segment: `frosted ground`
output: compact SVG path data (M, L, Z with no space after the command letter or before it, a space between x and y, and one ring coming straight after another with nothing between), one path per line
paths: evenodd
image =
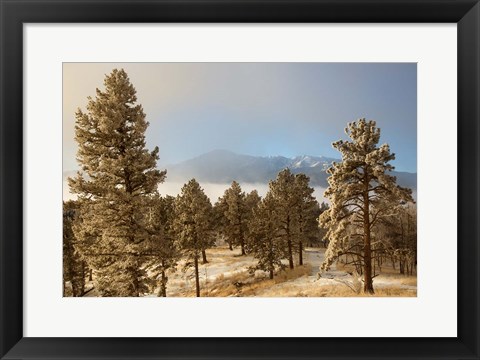
M318 277L319 268L324 259L325 248L306 248L304 255L304 266L298 266L293 270L279 271L273 280L269 280L267 274L262 271L256 271L254 275L248 271L248 266L254 266L256 262L252 256L239 256L239 250L230 251L226 246L216 248L207 250L208 264L201 265L200 272L202 296L261 296L266 297L291 296L359 296L350 287L360 280L353 277L350 273L350 269L341 270L334 264L332 268ZM416 277L407 277L388 273L374 278L374 285L381 296L416 296ZM193 296L195 288L194 278L178 272L169 279L169 296ZM343 268L343 263L338 265Z
M353 290L361 284L361 277L352 276L352 270L346 267L342 263L334 264L330 270L318 277L319 268L324 258L325 249L309 247L304 250L304 266L296 266L294 270L278 271L273 280L268 279L268 274L262 271L257 271L253 274L247 269L257 263L252 256L239 256L239 249L229 250L227 246L223 245L218 247L207 250L208 263L199 266L201 296L216 297L246 296L265 297L340 297L365 296L362 292L358 293ZM374 278L375 296L399 296L406 297L417 296L417 281L416 276L407 276L401 275L389 266L382 268L382 274ZM181 261L176 272L168 274L167 297L190 297L195 296L195 281L192 270L181 271L185 262ZM88 292L87 296L97 296L95 290ZM156 294L150 294L145 296L156 296ZM87 288L93 285L88 283Z

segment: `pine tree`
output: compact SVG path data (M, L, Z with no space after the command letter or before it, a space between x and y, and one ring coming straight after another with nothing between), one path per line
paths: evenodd
M167 297L167 285L168 281L167 272L175 269L178 260L180 256L180 252L176 241L173 227L173 223L175 215L175 210L174 206L175 198L171 196L162 197L155 195L147 203L149 231L151 235L147 244L148 251L152 256L146 265L148 270L155 279L158 279L158 297Z
M305 242L306 241L317 236L319 232L317 219L319 215L318 208L318 203L313 195L314 189L309 186L309 177L304 174L297 174L295 177L293 198L296 199L294 209L294 233L295 243L298 248L299 261L299 265L303 265L303 253Z
M223 239L229 246L229 248L232 252L233 246L226 234L227 230L227 220L225 216L225 212L227 211L228 207L225 197L226 196L218 197L218 201L214 204L213 209L213 230L215 231L216 235Z
M227 239L227 242L233 246L239 246L241 249L241 255L245 255L245 236L247 231L248 209L246 208L245 195L240 186L236 181L233 181L230 188L226 190L224 194L225 210L223 214L224 216L224 225L223 232Z
M364 293L374 293L372 267L372 231L382 217L388 216L397 205L403 202L413 201L410 189L402 188L396 184L396 178L388 174L394 168L389 162L395 159L395 155L391 152L388 144L378 145L380 138L380 129L376 127L375 121L368 121L361 119L356 122L349 123L345 131L351 141L340 140L332 144L342 154L342 161L338 163L334 162L328 170L329 177L328 181L329 185L324 195L330 199L330 208L320 216L321 225L329 229L327 233L329 243L322 269L328 269L335 259L342 254L351 254L360 258L363 264L364 282Z
M125 71L116 69L104 79L105 91L97 89L95 99L89 98L86 113L79 109L76 114L75 139L79 145L77 158L82 170L76 177L69 179L70 190L78 195L81 206L79 225L74 227L75 235L81 244L82 255L95 270L97 290L104 296L139 296L148 290L148 277L143 267L145 246L144 242L149 236L143 216L146 197L156 193L158 184L164 180L166 174L156 169L156 162L158 158L158 147L150 152L145 148L145 132L148 126L142 106L137 104L136 92Z
M293 256L296 251L295 246L296 235L295 232L295 224L298 208L298 197L295 193L295 176L289 169L285 169L278 173L276 180L270 182L269 187L273 197L275 198L278 208L276 212L277 214L277 220L280 227L282 236L284 237L287 248L287 257L290 269L294 268Z
M83 296L85 292L85 279L87 272L85 261L81 258L79 253L76 248L77 241L74 235L72 227L76 217L77 207L74 201L63 202L63 273L64 291L63 295L67 297L66 287L66 283L71 284L71 296L76 297Z
M245 195L245 205L246 211L244 217L245 217L246 225L245 237L246 243L245 245L247 253L249 248L248 243L250 238L251 224L256 210L260 204L261 198L258 194L257 190L253 190L249 193Z
M262 270L269 273L269 278L273 280L275 269L284 269L285 267L281 260L287 256L284 236L280 234L277 215L278 204L270 190L260 202L258 206L254 211L249 226L249 235L248 248L254 257L258 262L256 266L251 268L252 273L256 270Z
M202 254L205 250L213 245L214 240L212 228L212 206L208 198L196 180L192 179L182 187L181 194L175 199L175 217L173 223L175 234L184 255L187 259L186 268L193 266L194 270L196 289L196 296L200 297L199 269L198 262Z

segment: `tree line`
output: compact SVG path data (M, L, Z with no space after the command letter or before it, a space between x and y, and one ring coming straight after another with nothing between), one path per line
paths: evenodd
M85 292L86 275L94 269L96 289L103 296L139 296L153 292L157 287L159 296L167 296L168 272L174 272L182 259L182 271L193 269L196 296L200 296L199 264L208 263L206 249L214 247L221 240L225 241L231 249L238 248L241 256L248 254L253 256L257 262L249 271L263 270L272 278L277 271L286 268L281 260L288 260L288 267L294 268L293 256L298 256L298 264L303 265L302 255L306 241L318 242L321 233L317 221L321 209L312 195L313 189L308 186L308 177L302 174L294 175L287 169L278 174L277 179L270 182L270 189L263 200L255 190L246 194L235 180L213 206L197 181L193 179L183 186L179 195L162 197L156 192L144 198L135 209L135 223L137 234L133 234L126 228L116 230L114 241L99 224L112 219L108 213L90 213L94 208L91 199L64 202L64 282L70 282L72 296L82 296ZM95 218L96 234L86 236L85 230L90 224L90 216ZM117 221L131 224L127 215L117 213Z
M196 295L200 297L199 264L208 262L206 251L222 239L232 248L239 248L241 255L252 254L257 263L249 269L265 271L270 278L286 267L293 269L296 263L302 266L305 246L323 238L328 244L323 271L340 259L354 264L364 276L364 291L372 294L375 271L387 257L398 264L400 271L411 273L416 265L416 216L413 212L411 190L399 187L388 173L393 167L387 163L395 158L387 145L377 146L381 134L374 121L361 120L350 124L346 130L352 141L339 141L333 144L342 154L342 161L329 168L329 186L325 193L331 206L316 201L308 176L283 170L270 182L267 194L262 199L255 190L247 194L235 180L216 203L212 204L197 181L192 179L184 185L177 197L159 195L158 188L168 174L155 168L159 157L158 146L151 151L146 149L145 132L149 125L141 105L137 104L136 92L125 71L116 69L104 79L104 91L97 89L95 98L89 98L86 113L79 109L76 114L75 139L78 144L77 160L82 170L68 180L71 192L77 195L77 200L64 203L63 235L64 284L70 283L71 293L63 295L82 296L85 292L85 279L93 274L96 290L103 296L142 296L158 289L158 296L167 296L168 273L176 270L181 259L185 270L194 269Z

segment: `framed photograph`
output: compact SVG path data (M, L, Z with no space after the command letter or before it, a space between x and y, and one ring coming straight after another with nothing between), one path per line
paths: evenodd
M479 358L479 166L479 38L480 6L477 1L289 2L209 2L49 1L19 2L0 0L2 10L0 199L1 203L0 358L307 358Z

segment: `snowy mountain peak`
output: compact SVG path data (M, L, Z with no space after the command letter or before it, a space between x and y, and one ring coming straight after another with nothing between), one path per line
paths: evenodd
M298 156L292 159L291 168L296 168L317 167L322 167L329 166L334 159L327 158L322 156L318 156L302 155L303 156Z

